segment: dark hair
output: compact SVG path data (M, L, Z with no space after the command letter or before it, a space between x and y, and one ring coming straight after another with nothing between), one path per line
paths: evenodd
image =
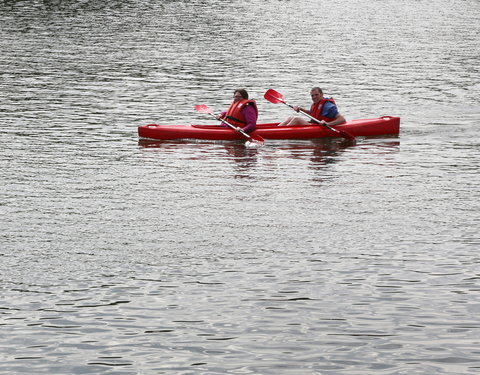
M317 91L321 94L323 94L323 90L319 87L313 87L311 90L311 91L315 90L319 90Z
M236 89L234 92L234 94L239 93L244 99L248 99L249 97L248 92L244 89Z

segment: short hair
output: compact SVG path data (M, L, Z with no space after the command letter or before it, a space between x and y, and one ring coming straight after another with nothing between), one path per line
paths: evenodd
M239 93L244 99L248 99L249 97L248 92L244 89L236 89L234 92L234 94Z
M310 90L312 91L316 90L321 94L323 94L323 90L319 87L314 87Z

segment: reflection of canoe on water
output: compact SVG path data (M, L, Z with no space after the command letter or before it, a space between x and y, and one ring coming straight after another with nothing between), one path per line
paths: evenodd
M217 125L165 125L150 124L138 127L138 133L140 138L145 138L161 140L184 139L217 140L244 140L245 137L230 128ZM323 126L315 125L279 127L277 122L267 124L258 124L255 133L266 139L307 139L331 137L339 137L337 133ZM343 130L355 136L367 136L394 135L399 133L400 129L400 117L384 116L377 118L352 120L340 125L333 127L339 130Z

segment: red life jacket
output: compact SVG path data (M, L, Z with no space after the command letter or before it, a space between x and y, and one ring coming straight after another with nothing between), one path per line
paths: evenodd
M321 115L323 108L323 107L326 102L330 102L336 105L336 104L333 98L322 98L320 102L316 103L313 103L310 110L310 115L315 118L321 121L321 120L326 121L328 122L333 120L334 119L329 117L323 116Z
M228 110L227 111L225 119L231 124L238 127L242 127L246 125L245 119L242 113L242 109L247 105L252 105L255 110L258 119L258 109L255 101L252 100L243 99L237 102L232 102Z

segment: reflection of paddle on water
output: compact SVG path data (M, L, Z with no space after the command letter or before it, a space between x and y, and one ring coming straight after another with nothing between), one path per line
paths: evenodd
M247 148L242 145L238 144L224 144L224 147L228 154L236 158L244 158L255 159L256 162L256 157L258 154L258 149L252 148Z

